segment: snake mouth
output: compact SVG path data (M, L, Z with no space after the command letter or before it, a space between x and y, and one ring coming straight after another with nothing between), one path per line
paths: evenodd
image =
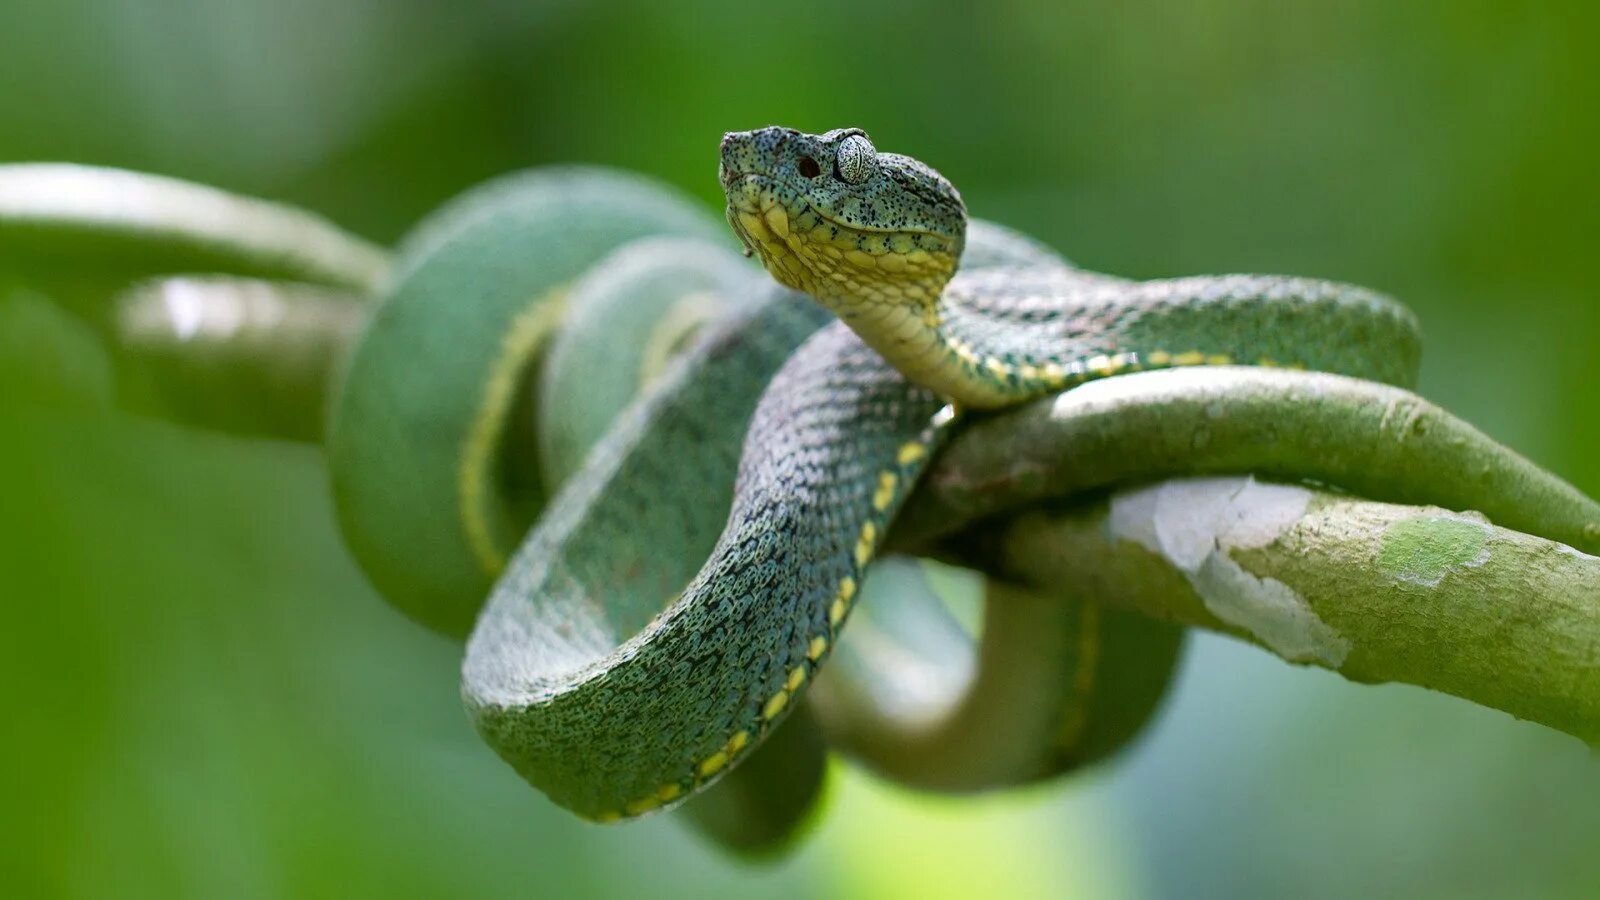
M753 199L751 189L776 197L789 193L798 201L799 192L790 187L780 178L769 173L757 171L729 171L725 169L719 172L720 181L731 204L738 196Z
M774 174L756 171L723 171L719 172L727 201L726 216L732 227L750 251L761 254L765 243L770 250L776 236L779 244L787 242L792 253L798 250L787 234L773 235L770 227L742 220L741 215L750 216L769 224L770 210L781 207L788 222L821 224L830 227L832 240L859 235L906 236L920 245L948 249L950 237L934 229L874 225L849 221L832 212L805 199L804 193ZM789 232L796 235L801 246L815 241L808 228Z
M786 233L774 233L772 228L773 210L782 209L781 220L786 226L813 208L801 198L798 192L788 187L779 179L762 172L724 172L721 179L725 190L727 219L749 254L756 254L770 267L779 262L780 257L797 254L799 248L785 244Z
M803 199L803 192L787 182L779 175L761 171L738 171L719 166L719 180L727 197L730 219L738 208L759 215L771 205L764 202L764 197L769 196L784 207L790 217L798 219L808 214L844 233L893 235L898 234L917 236L939 241L950 241L949 235L936 229L881 225L849 221L835 213ZM741 196L749 202L741 205L735 199Z
M750 178L769 178L772 177L762 172L741 170L729 167L724 161L719 167L719 182L725 191L732 188L741 181Z
M810 295L839 313L884 303L925 305L954 271L957 251L949 237L933 231L900 227L873 227L850 222L810 201L804 191L782 177L765 172L722 170L727 199L726 218L750 255L757 256L771 275L783 285Z

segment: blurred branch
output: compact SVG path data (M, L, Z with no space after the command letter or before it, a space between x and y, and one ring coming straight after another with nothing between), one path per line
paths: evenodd
M33 288L74 312L113 347L123 375L122 396L138 408L150 409L202 427L305 440L320 439L329 380L338 356L364 315L363 296L377 290L389 271L389 254L312 213L192 183L131 171L66 164L0 164L0 286L13 282Z
M362 292L372 291L387 275L387 251L347 233L313 213L179 180L130 171L66 164L0 164L0 275L21 275L34 282L102 280L121 283L150 274L177 272L212 272L298 281Z
M321 440L325 424L327 399L337 361L359 327L365 311L358 298L342 291L310 285L217 276L199 277L182 276L157 279L139 284L118 298L113 328L124 376L135 383L135 405L153 405L162 413L199 427L307 441Z

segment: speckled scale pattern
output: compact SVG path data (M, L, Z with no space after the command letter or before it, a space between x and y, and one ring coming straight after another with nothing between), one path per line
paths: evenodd
M730 306L763 311L739 313L687 352L687 360L665 374L650 396L608 435L575 483L556 497L483 616L464 671L464 692L489 743L530 780L570 806L591 794L588 773L614 779L632 763L598 753L606 746L630 748L658 733L642 721L621 744L581 738L603 715L585 708L594 689L611 679L603 670L630 657L634 650L607 653L649 622L710 553L728 511L745 429L766 380L804 338L832 318L804 297L779 292L764 280L755 297L737 300ZM1063 269L1062 261L1032 239L988 223L974 222L965 262L974 269L1022 262ZM676 783L643 786L612 807L578 807L596 819L642 811L683 792ZM670 702L652 712L680 725L685 715ZM700 762L714 764L739 732L733 733ZM756 742L747 736L733 757L742 757ZM554 725L543 718L554 709L560 714ZM817 646L813 639L804 647L809 658Z
M749 384L771 370L772 347L756 348L796 313L773 302L742 327L721 332L676 373L670 387L630 413L512 561L469 642L463 691L482 733L528 780L580 815L608 822L677 803L720 777L792 711L847 620L862 578L901 503L959 416L949 397L966 406L1004 406L1137 368L1233 363L1300 365L1405 384L1414 376L1418 353L1414 322L1396 304L1363 289L1306 279L1228 276L1133 284L1049 265L951 278L965 240L966 210L949 182L912 159L849 150L851 181L828 173L818 155L866 138L852 129L818 136L770 128L724 138L720 173L734 230L780 282L806 290L843 320L811 336L777 372L756 407L740 458L727 526L715 540L684 511L722 498L694 468L717 421L726 422L734 399L718 383Z
M1398 385L1414 384L1422 347L1413 313L1388 297L1360 287L1307 278L1266 275L1203 276L1132 283L1048 270L994 269L956 276L947 286L938 308L941 365L948 369L947 378L990 381L999 399L993 405L1008 405L1079 383L1087 377L1175 365L1228 363L1291 366L1346 373Z
M832 610L842 585L861 576L853 557L864 520L886 522L893 509L874 510L877 471L887 462L912 481L927 457L895 463L907 439L928 440L928 421L941 404L933 395L910 387L848 331L835 325L816 335L776 378L752 424L747 442L761 451L744 455L728 529L708 558L703 547L673 546L685 523L669 520L679 503L713 503L690 473L629 471L638 466L681 467L681 454L637 453L609 473L604 466L586 469L577 490L598 490L605 482L686 485L695 496L656 496L648 506L615 491L579 521L546 524L517 557L490 601L490 608L469 649L464 683L484 734L533 783L580 814L599 819L642 812L706 785L783 718L816 665L840 623ZM703 398L680 396L681 415L654 414L652 448L702 446L701 416L730 415ZM661 536L670 545L649 547L654 566L628 558L619 538L634 530ZM590 620L547 620L540 613L584 608L568 591L607 598ZM705 566L672 608L651 620L651 600L658 609L703 558ZM587 504L570 495L555 503L557 510L578 510ZM611 554L591 553L585 538L611 546ZM738 365L738 347L721 362ZM635 634L613 653L614 640ZM682 559L678 572L662 563Z
M811 160L823 176L836 167L836 155L848 139L866 137L860 128L841 128L815 136L777 125L749 133L749 141L723 141L719 175L725 184L741 175L760 172L774 177L773 185L803 200L826 219L851 228L869 228L881 231L927 231L959 240L965 226L966 213L958 192L947 182L921 178L922 164L903 155L882 153L863 164L869 169L860 189L843 195L819 187L827 183L802 171L804 160ZM782 168L772 169L771 160L783 159ZM959 243L953 252L960 256Z
M701 748L721 723L710 713L704 670L739 645L706 619L718 604L680 600L673 613L660 614L700 570L717 539L721 523L703 510L731 506L734 486L727 477L741 449L742 434L725 423L748 421L757 392L723 389L721 385L759 383L804 339L828 319L824 310L770 287L771 296L755 313L737 317L707 336L685 364L668 372L650 399L630 409L584 468L559 494L494 591L468 648L463 691L485 736L526 778L565 805L596 819L661 790L662 763L647 766L649 746ZM750 665L746 644L738 665ZM734 733L727 730L716 739L724 745Z
M896 509L943 433L933 425L945 404L936 394L913 385L842 324L834 324L807 341L776 375L755 412L741 459L729 525L697 576L692 562L675 571L652 569L647 589L617 581L618 574L649 570L620 537L630 530L664 537L650 552L654 561L706 559L693 544L674 544L682 523L656 519L687 497L618 497L613 520L604 509L590 512L587 526L603 533L608 552L597 552L574 532L548 528L514 560L511 576L500 584L469 650L466 683L486 736L535 784L579 813L599 819L639 814L688 795L713 780L778 721L802 691L848 615L853 587L876 546L861 554L864 532L881 541ZM1281 340L1311 342L1366 306L1311 302L1287 292L1246 304L1211 280L1189 279L1182 291L1161 290L1157 310L1123 310L1116 322L1138 323L1140 343L1111 327L1086 343L1059 343L1057 358L1068 362L1109 339L1134 351L1154 351L1163 313L1181 321L1197 311L1234 316L1228 328L1213 327L1212 347L1236 348L1227 335L1252 336L1263 323L1293 327ZM586 471L585 478L660 484L695 480L666 470L705 437L693 424L709 398L681 397L691 414L679 420L657 413L655 448L633 464L662 466L660 473ZM1324 354L1327 367L1355 374L1385 375L1386 365L1352 349ZM543 621L540 610L581 608L580 595L604 598L605 621ZM650 616L691 575L693 580L666 614ZM1003 296L984 301L1003 320L1011 305ZM877 497L885 473L895 480L888 503ZM1286 318L1274 303L1298 311ZM1032 291L1016 302L1034 305ZM728 354L709 358L740 364Z

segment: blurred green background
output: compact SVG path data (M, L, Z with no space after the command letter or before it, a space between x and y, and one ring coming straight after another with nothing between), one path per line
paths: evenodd
M1284 271L1364 282L1402 297L1420 313L1429 337L1423 392L1587 490L1600 495L1595 237L1599 236L1600 8L1588 2L1056 2L545 3L504 0L8 0L0 5L0 160L65 160L153 170L304 205L385 244L462 187L511 168L570 159L609 163L657 174L713 201L715 141L722 131L779 122L811 130L858 123L885 149L915 153L954 179L975 213L1033 232L1084 265L1136 277L1238 270ZM820 830L796 857L769 869L729 863L663 816L623 829L585 826L526 787L473 736L456 696L458 648L387 611L341 550L316 450L226 437L105 410L107 375L91 342L37 295L12 289L0 298L0 582L8 615L1 629L0 889L6 896L149 897L415 896L658 897L1235 896L1592 897L1600 894L1600 759L1572 739L1415 688L1356 686L1218 638L1199 636L1159 725L1120 763L1055 786L977 801L916 799L843 772ZM52 320L61 340L44 354L18 322Z

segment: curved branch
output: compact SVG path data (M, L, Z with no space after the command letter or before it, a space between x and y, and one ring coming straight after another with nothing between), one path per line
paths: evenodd
M914 496L890 541L900 549L935 549L996 574L1044 586L1072 583L1100 602L1248 638L1292 662L1322 665L1358 681L1398 681L1436 688L1600 743L1600 556L1600 504L1438 407L1404 390L1326 374L1217 367L1144 373L1092 383L1049 400L980 421L955 438ZM1221 473L1334 484L1401 505L1237 477L1170 481L1166 478Z
M1059 395L980 420L956 437L935 463L898 521L893 537L896 548L923 546L975 520L1038 502L1178 475L1249 473L1278 480L1321 482L1373 499L1480 511L1498 524L1565 542L1590 553L1600 553L1600 504L1457 417L1410 391L1345 376L1291 370L1225 366L1181 368L1124 375L1092 382Z
M142 281L117 296L112 332L122 373L134 403L193 425L237 433L310 441L322 439L328 398L337 361L356 332L366 312L358 296L323 286L225 276L175 276Z
M0 275L16 272L47 279L98 274L124 281L145 275L172 272L211 272L299 281L361 292L373 290L386 275L389 263L387 252L306 211L176 179L123 170L69 164L29 163L0 165Z

